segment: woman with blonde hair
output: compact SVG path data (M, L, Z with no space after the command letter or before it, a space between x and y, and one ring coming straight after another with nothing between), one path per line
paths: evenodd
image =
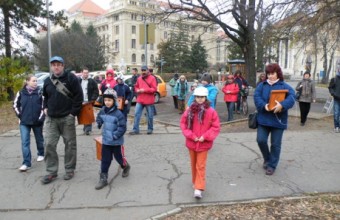
M44 118L45 118L43 110L43 97L37 84L37 79L38 78L31 74L26 77L25 86L17 93L14 101L13 108L16 114L20 121L20 128L23 162L19 169L22 172L26 171L31 168L32 164L31 163L30 136L31 129L33 132L36 140L37 150L37 161L39 162L44 160L44 149L43 126Z
M183 75L181 75L177 81L175 87L175 94L177 98L179 113L180 114L182 114L185 110L185 103L186 97L188 93L188 84L185 76Z

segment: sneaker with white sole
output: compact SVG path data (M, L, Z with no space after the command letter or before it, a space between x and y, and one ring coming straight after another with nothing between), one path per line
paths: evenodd
M337 127L334 129L335 133L340 133L340 131L339 127Z
M28 170L32 167L30 167L24 164L18 169L23 172Z
M202 197L202 191L197 189L195 189L194 192L194 197L197 199L201 199Z
M38 156L37 158L37 162L40 162L44 160L44 156Z

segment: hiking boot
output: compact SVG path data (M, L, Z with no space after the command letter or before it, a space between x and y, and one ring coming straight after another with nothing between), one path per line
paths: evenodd
M56 174L47 174L49 175L45 175L41 180L42 184L46 184L50 183L56 179L58 175Z
M108 178L108 174L106 173L100 173L100 177L99 181L95 187L96 190L99 190L103 188L107 185L108 185L107 178Z
M122 177L126 177L129 176L129 172L131 167L129 167L131 166L127 163L125 167L123 168Z
M64 180L69 180L73 178L74 176L74 172L72 171L70 172L68 172L63 176Z

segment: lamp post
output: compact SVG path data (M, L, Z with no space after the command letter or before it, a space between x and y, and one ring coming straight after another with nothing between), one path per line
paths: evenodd
M48 64L49 62L49 61L51 57L51 43L50 28L49 9L49 0L46 0L46 4L47 16L47 33L48 49ZM48 65L49 67L49 71L51 74L51 68L49 63Z

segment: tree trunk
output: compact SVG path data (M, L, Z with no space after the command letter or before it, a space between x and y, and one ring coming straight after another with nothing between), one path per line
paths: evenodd
M6 57L11 57L11 50L10 33L10 27L9 12L6 7L4 7L2 8L4 19L4 25L5 43L5 53Z
M326 83L326 79L327 67L328 60L327 59L327 43L324 39L322 42L323 50L323 69L324 73L322 79L322 81L320 81L324 84Z

